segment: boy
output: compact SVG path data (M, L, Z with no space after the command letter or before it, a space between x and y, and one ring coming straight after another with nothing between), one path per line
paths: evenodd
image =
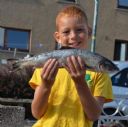
M32 102L32 113L34 117L38 119L38 120L33 127L92 127L92 122L98 119L101 113L102 109L104 103L112 100L113 96L112 97L112 92L111 81L107 74L100 73L96 72L87 71L84 66L85 64L81 57L71 56L67 58L66 64L63 64L64 68L59 69L58 62L56 59L49 59L45 64L42 69L36 69L31 80L30 79L30 84L35 90L34 98ZM55 40L63 46L74 48L87 49L87 42L91 35L91 28L89 27L87 17L83 10L76 6L71 5L62 9L57 16L56 21L56 31L54 34Z

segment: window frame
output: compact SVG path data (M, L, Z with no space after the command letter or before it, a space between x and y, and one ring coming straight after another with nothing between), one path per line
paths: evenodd
M0 46L0 50L5 50L14 51L16 49L18 51L25 52L29 52L30 48L30 39L31 31L30 30L22 29L17 28L5 27L0 26L0 28L4 29L3 43L3 46ZM10 48L8 45L7 39L8 33L7 35L8 31L9 30L23 32L27 32L28 34L28 41L27 45L28 43L28 48L20 48L14 47L16 48Z
M128 9L128 5L124 6L126 5L121 5L120 2L120 0L117 0L117 8L122 9Z
M126 61L127 59L128 61L128 54L127 56L128 52L128 41L127 40L123 40L115 39L114 53L113 59L116 61L122 60L121 57L121 45L124 44L126 45L125 57L124 55Z

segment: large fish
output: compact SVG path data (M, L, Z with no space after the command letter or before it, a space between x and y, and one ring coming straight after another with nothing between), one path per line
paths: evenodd
M43 67L44 63L49 59L51 58L55 58L58 59L60 67L62 67L62 63L65 63L67 57L72 55L76 56L80 56L85 62L86 63L85 67L89 70L100 72L105 72L110 73L116 71L118 71L119 70L117 66L110 60L106 58L99 54L95 53L82 49L63 49L59 50L55 50L50 52L43 53L32 57L21 59L17 61L13 64L13 68L16 69L20 69L24 68L28 66L32 66L38 68L39 68Z

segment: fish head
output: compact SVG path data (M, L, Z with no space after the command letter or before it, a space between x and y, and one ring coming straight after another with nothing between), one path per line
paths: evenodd
M99 69L102 73L103 72L111 73L119 71L119 68L111 61L107 59L102 59L99 64Z

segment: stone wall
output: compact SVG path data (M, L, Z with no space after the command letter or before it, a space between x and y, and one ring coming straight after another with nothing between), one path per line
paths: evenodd
M24 123L25 113L25 108L20 106L10 106L0 105L0 127L24 127Z

